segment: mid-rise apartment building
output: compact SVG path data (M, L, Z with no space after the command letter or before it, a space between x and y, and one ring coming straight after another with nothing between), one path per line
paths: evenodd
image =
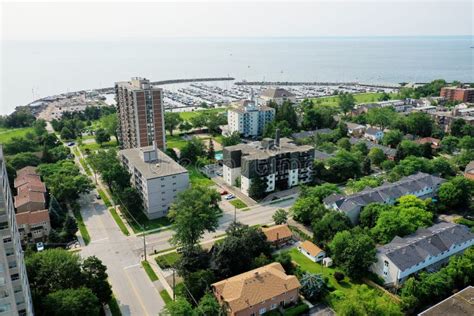
M362 209L367 205L371 203L377 203L394 204L398 198L407 195L414 195L420 198L425 198L432 197L438 191L439 187L445 180L441 178L428 174L419 172L419 173L405 177L398 181L391 183L386 183L378 187L366 189L360 192L346 196L339 194L333 194L327 197L323 200L325 207L345 213L353 223L359 222L359 215Z
M2 148L0 144L0 316L13 315L33 315L33 308L28 279L24 262L24 258L20 240L20 235L17 227L11 190L9 184Z
M143 200L143 208L146 216L150 219L155 219L167 215L170 207L178 194L188 188L189 184L189 176L188 171L160 150L154 146L146 146L148 147L126 149L119 151L120 160L130 173L132 185L137 189Z
M228 109L228 127L227 129L229 133L237 132L245 137L258 136L262 134L266 125L274 120L275 116L275 109L264 105L259 105L252 99L250 100L244 100L232 108Z
M240 189L244 194L249 195L249 189L255 179L259 178L266 182L267 185L266 192L272 192L277 188L286 189L297 185L301 183L307 183L312 181L312 165L315 153L314 147L307 145L298 145L288 138L279 139L278 132L276 138L272 139L267 138L262 141L225 147L223 150L223 176L226 183L230 185L235 185L240 183Z
M441 222L430 227L418 229L415 233L402 238L397 236L388 244L378 247L376 255L377 261L371 267L371 271L380 276L384 281L386 285L398 286L402 283L410 276L422 270L435 270L452 256L461 253L474 244L474 235L467 226L445 222Z
M474 88L470 88L448 87L443 87L440 91L440 96L445 98L450 101L472 102L474 102Z
M118 135L121 148L136 148L150 146L155 142L159 149L165 149L164 111L163 104L163 92L161 88L153 87L148 79L140 78L137 77L125 82L119 82L115 83L116 98L119 124L118 125Z

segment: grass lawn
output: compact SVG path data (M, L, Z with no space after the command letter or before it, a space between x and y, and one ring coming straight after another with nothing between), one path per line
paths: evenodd
M163 300L165 303L166 304L170 303L172 300L172 299L166 290L162 290L161 292L160 290L160 295Z
M112 298L108 304L109 308L111 312L112 316L121 316L122 314L119 307L118 303L114 295L112 295Z
M118 144L116 140L111 140L111 141L104 143L103 143L101 147L100 145L94 142L95 143L90 143L84 144L84 143L80 145L79 146L82 151L88 150L93 151L100 150L98 149L114 148L118 147Z
M206 113L204 112L213 113L218 113L223 112L227 110L226 108L219 108L215 109L211 109L201 110L186 112L179 112L180 116L183 120L189 120L192 118L197 116L201 113Z
M145 271L152 282L156 281L159 279L155 272L153 270L148 261L141 261L142 265Z
M33 128L29 127L24 127L26 128L18 128L12 129L8 128L0 128L0 143L3 144L8 142L14 137L21 137L30 132L33 132Z
M318 263L314 263L301 253L295 248L294 248L289 251L291 257L300 267L304 271L321 274L329 279L329 283L335 290L326 296L324 300L335 310L337 314L344 302L344 297L358 294L357 293L357 289L364 283L356 283L352 281L346 276L343 281L338 283L333 276L335 271L343 272L338 269L331 267L324 267ZM380 295L384 295L382 291L376 290Z
M190 181L192 186L204 186L208 187L214 185L214 182L210 179L205 176L194 166L191 165L186 167L189 173Z
M109 208L109 210L112 216L117 224L124 235L129 236L130 234L122 219L118 213L117 213L115 208Z
M73 212L76 219L77 225L85 244L87 245L90 243L91 239L86 226L84 223L82 216L79 209L74 209Z
M92 176L92 173L90 169L86 163L87 162L83 159L85 158L79 158L80 163L83 168L88 176Z
M229 203L236 207L238 209L246 208L247 206L242 200L238 199L234 199L230 201L229 202Z
M112 205L109 199L105 193L102 189L97 189L97 191L99 195L104 203L106 207L111 207Z
M136 220L143 226L144 226L146 231L164 227L171 225L171 223L167 217L164 217L151 220L146 217L146 215L141 212L139 214L135 215L136 214L133 215ZM128 224L129 224L135 233L143 232L142 227L140 227L135 221L127 219Z
M362 93L358 94L354 94L354 96L356 104L372 102L377 102L382 94L383 93ZM336 96L332 96L317 98L315 98L311 99L317 104L324 105L334 107L338 107L338 97L336 94ZM388 95L390 95L392 99L396 98L398 94L394 93L392 93ZM322 102L320 103L316 103L317 102Z
M180 259L181 255L176 252L173 252L155 257L155 260L159 266L163 269L169 268L171 267Z
M166 138L167 147L170 148L176 148L180 150L186 145L187 141L181 138L181 136L173 135L174 136L167 135Z

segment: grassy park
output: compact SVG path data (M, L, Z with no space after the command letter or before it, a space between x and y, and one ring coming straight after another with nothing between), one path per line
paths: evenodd
M8 128L0 128L0 143L2 144L6 143L12 139L14 137L22 137L29 133L33 132L33 128L29 127L24 127L26 128L14 128L16 129Z
M361 93L357 94L354 94L355 103L358 104L362 103L375 102L379 101L379 99L382 95L384 93ZM331 96L316 98L312 98L313 102L318 105L334 107L338 107L339 98L336 94L335 96ZM389 93L390 97L394 100L397 96L397 93Z
M181 118L188 121L192 118L197 116L202 113L219 113L224 112L228 109L224 108L219 108L215 109L209 109L201 110L186 112L179 112Z

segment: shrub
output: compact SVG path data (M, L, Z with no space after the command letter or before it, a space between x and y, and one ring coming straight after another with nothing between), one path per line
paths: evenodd
M345 275L341 272L337 271L334 273L334 277L335 279L338 283L340 282L344 279Z
M308 305L307 305L304 303L300 303L297 305L292 307L285 310L283 314L285 316L295 316L300 315L308 311L309 309Z

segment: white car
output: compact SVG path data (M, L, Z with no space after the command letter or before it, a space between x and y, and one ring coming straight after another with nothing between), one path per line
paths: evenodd
M236 195L230 194L225 197L226 200L230 200L236 197L234 196Z

